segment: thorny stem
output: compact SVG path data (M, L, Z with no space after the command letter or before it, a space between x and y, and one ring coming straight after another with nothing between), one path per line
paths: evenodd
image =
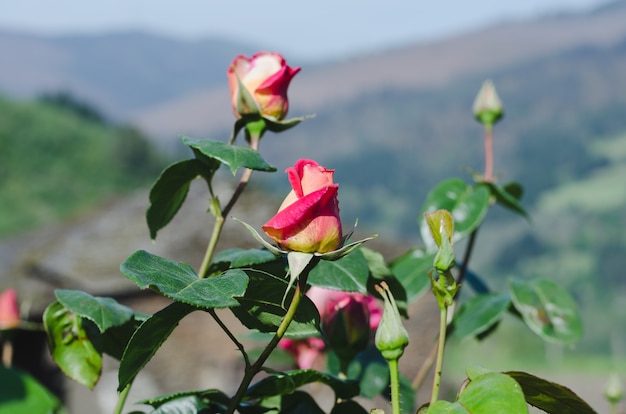
M200 278L205 278L208 267L212 259L223 228L225 219L244 190L252 175L252 170L246 168L243 173L238 185L226 206L221 211L217 210L215 212L215 221L211 237L208 244L199 272ZM250 135L250 147L254 150L258 150L259 143L262 133L261 131L259 135Z
M233 414L244 396L247 389L255 375L260 372L265 362L284 335L294 317L301 300L303 293L301 286L306 284L306 274L301 274L299 283L297 284L292 300L282 321L272 339L265 348L253 365L246 367L244 377L225 414Z
M447 321L447 311L448 307L445 305L440 308L440 328L437 351L437 357L436 361L433 385L430 403L432 405L437 401L441 380L442 368L443 364L444 350L446 337Z

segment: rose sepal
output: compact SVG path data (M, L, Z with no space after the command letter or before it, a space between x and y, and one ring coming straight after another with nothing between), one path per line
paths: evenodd
M259 113L253 114L245 114L235 121L231 135L229 140L229 144L233 144L237 136L248 124L262 121L265 125L265 130L277 133L283 132L294 127L304 120L310 119L315 117L315 114L312 114L279 121L270 117L264 116Z
M234 220L239 222L244 225L253 237L259 242L268 250L277 256L288 253L281 249L266 241L252 226L237 218L233 217Z
M314 253L315 255L320 257L323 260L334 261L338 260L347 255L360 246L366 242L373 239L377 238L379 236L376 234L369 237L344 245L338 249L325 253Z
M295 117L288 119L280 121L269 117L263 116L265 122L268 130L275 133L279 133L287 130L297 125L301 122L308 119L314 118L317 115L313 114Z
M352 233L352 232L343 238L342 245L340 248L326 253L306 253L312 256L318 257L323 260L334 261L338 260L350 253L367 241L377 238L377 234L348 244L344 244ZM268 242L250 225L235 217L233 219L243 224L252 235L259 242L272 253L278 256L284 254L296 253L305 254L305 253L283 250Z

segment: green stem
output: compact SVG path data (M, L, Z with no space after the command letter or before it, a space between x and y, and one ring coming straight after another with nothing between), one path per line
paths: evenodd
M252 380L261 370L265 362L284 335L294 317L303 295L301 285L306 285L306 275L301 275L300 283L297 284L292 300L282 321L272 339L265 348L254 364L246 368L244 376L237 391L230 404L225 414L233 414L244 396Z
M218 212L216 215L213 230L203 258L199 273L199 278L205 278L208 267L211 262L213 256L224 224L224 218L222 214Z
M438 343L437 357L436 361L433 385L430 403L432 405L437 401L441 380L445 343L446 338L447 320L447 306L443 305L440 309L440 327Z
M388 362L390 370L391 394L392 410L392 414L401 414L400 407L400 391L399 376L398 359L389 359Z
M478 227L472 231L470 235L463 259L456 282L460 286L454 298L458 297L460 290L462 286L467 273L467 271L475 243L479 227Z
M491 124L485 124L485 164L484 181L489 182L493 182L493 130Z
M215 221L211 237L208 244L200 267L199 274L200 278L205 278L208 267L210 264L216 249L224 224L224 217L228 216L229 213L247 185L251 177L252 173L252 169L245 169L238 185L226 206L220 211L216 209L215 216ZM253 150L257 150L257 151L262 132L258 135L250 135L250 146Z
M214 308L209 308L208 312L213 318L216 322L231 340L239 350L242 354L246 367L250 366L249 358L242 343L238 341L234 334L230 330L218 316Z
M124 388L118 395L118 399L114 412L114 414L121 414L132 385L132 382L127 384Z

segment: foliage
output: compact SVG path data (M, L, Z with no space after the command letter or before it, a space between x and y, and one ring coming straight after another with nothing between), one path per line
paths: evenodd
M102 117L93 109L81 103L74 103L58 97L46 99L44 103L23 103L11 102L0 98L0 207L0 236L30 229L83 210L110 196L134 189L149 182L164 162L150 145L143 134L133 127L107 125L102 122Z

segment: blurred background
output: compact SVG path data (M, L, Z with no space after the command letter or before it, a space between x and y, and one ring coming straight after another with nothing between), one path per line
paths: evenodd
M394 255L405 246L419 243L417 217L427 191L440 180L457 175L471 180L471 172L483 170L482 130L471 114L471 104L484 78L493 79L505 108L505 117L495 128L495 175L500 182L518 181L526 188L522 202L532 218L529 222L497 209L491 210L479 236L472 268L496 289L505 285L508 277L547 277L562 283L581 305L586 335L572 350L546 344L508 317L494 341L451 345L458 351L449 364L462 369L470 359L494 369L523 369L540 374L542 369L600 405L602 388L612 369L624 373L626 350L626 85L626 0L442 1L321 1L287 5L283 2L134 1L122 3L29 0L0 2L0 288L37 279L20 293L35 313L46 307L51 287L81 287L93 293L121 294L129 288L116 268L137 246L164 250L169 257L197 263L210 228L190 224L195 245L163 230L165 243L152 245L142 215L148 203L147 189L165 164L189 155L178 137L227 139L233 121L225 72L234 56L264 50L281 52L291 66L302 66L289 91L291 116L317 115L287 133L264 137L260 152L280 173L254 176L252 187L276 196L267 209L271 215L289 187L282 171L300 158L312 158L337 172L343 223L359 222L360 232L379 233ZM206 193L195 198L202 215ZM251 222L258 227L265 221L262 215Z

